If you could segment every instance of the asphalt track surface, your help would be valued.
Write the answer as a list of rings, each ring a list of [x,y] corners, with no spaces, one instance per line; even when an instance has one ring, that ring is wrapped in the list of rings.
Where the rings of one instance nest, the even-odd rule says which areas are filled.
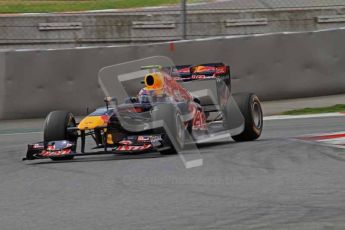
[[[275,229],[345,229],[345,150],[298,142],[290,138],[305,134],[338,131],[345,131],[345,117],[266,121],[262,138],[258,141],[246,143],[226,143],[200,146],[204,162],[204,166],[187,170],[178,156],[161,156],[156,153],[124,157],[106,156],[86,157],[71,161],[58,163],[47,160],[22,162],[21,159],[25,153],[26,144],[39,140],[43,134],[36,132],[42,125],[42,120],[5,122],[0,122],[0,230],[24,230],[98,229],[197,229]]]

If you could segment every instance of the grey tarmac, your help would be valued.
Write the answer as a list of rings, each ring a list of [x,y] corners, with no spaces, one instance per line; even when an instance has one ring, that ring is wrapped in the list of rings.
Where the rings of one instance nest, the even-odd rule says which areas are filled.
[[[269,229],[297,229],[301,230],[336,229],[345,229],[345,150],[298,142],[292,138],[305,134],[345,131],[345,117],[323,118],[282,120],[265,121],[263,135],[258,141],[245,143],[226,142],[215,144],[205,144],[199,147],[205,164],[201,167],[186,169],[178,156],[161,156],[157,153],[128,156],[105,156],[85,157],[66,162],[53,162],[49,160],[22,162],[21,158],[25,155],[26,144],[40,140],[42,136],[40,130],[44,120],[0,121],[0,230],[26,229],[38,230],[121,229],[193,229],[197,230],[206,229]]]

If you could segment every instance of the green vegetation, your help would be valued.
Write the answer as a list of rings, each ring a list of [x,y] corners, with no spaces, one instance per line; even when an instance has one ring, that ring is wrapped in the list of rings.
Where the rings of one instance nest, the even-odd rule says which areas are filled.
[[[338,104],[333,106],[327,107],[311,108],[307,108],[301,109],[288,111],[283,113],[285,115],[297,115],[312,114],[323,113],[340,112],[344,112],[345,110],[345,104]]]
[[[56,12],[67,12],[90,10],[115,9],[131,8],[140,7],[154,6],[174,4],[178,4],[181,0],[74,0],[70,1],[66,0],[0,0],[0,13],[33,13]]]

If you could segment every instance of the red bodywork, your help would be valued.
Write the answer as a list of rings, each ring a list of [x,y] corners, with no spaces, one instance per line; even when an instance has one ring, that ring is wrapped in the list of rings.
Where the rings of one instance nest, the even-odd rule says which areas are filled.
[[[193,101],[193,96],[184,88],[172,77],[167,74],[164,74],[164,91],[167,95],[172,97],[174,101],[179,102],[184,102],[182,101],[188,102],[188,109],[192,116],[192,122],[191,122],[193,131],[194,130],[205,130],[207,129],[207,125],[206,116],[201,106],[197,103]]]

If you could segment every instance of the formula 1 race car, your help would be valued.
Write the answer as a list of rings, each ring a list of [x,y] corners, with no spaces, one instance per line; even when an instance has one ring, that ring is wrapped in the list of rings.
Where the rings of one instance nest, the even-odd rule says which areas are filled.
[[[163,154],[171,154],[181,151],[190,143],[202,143],[210,137],[215,137],[219,134],[227,133],[236,141],[251,141],[257,139],[261,134],[263,126],[263,119],[261,106],[258,97],[251,93],[231,94],[231,82],[229,66],[219,63],[197,65],[186,65],[174,67],[148,66],[142,68],[151,70],[138,85],[144,83],[144,87],[131,90],[137,94],[132,95],[119,104],[118,98],[106,97],[104,101],[106,106],[97,109],[78,123],[70,112],[64,111],[54,111],[49,113],[44,124],[44,138],[42,142],[28,145],[28,150],[26,156],[23,160],[29,160],[49,158],[53,160],[70,160],[77,156],[121,153],[128,154],[156,150]],[[86,139],[89,135],[94,141],[95,145],[94,149],[103,149],[100,151],[85,152]],[[80,139],[80,152],[77,151],[77,143]],[[240,115],[236,115],[236,108],[240,111]]]

